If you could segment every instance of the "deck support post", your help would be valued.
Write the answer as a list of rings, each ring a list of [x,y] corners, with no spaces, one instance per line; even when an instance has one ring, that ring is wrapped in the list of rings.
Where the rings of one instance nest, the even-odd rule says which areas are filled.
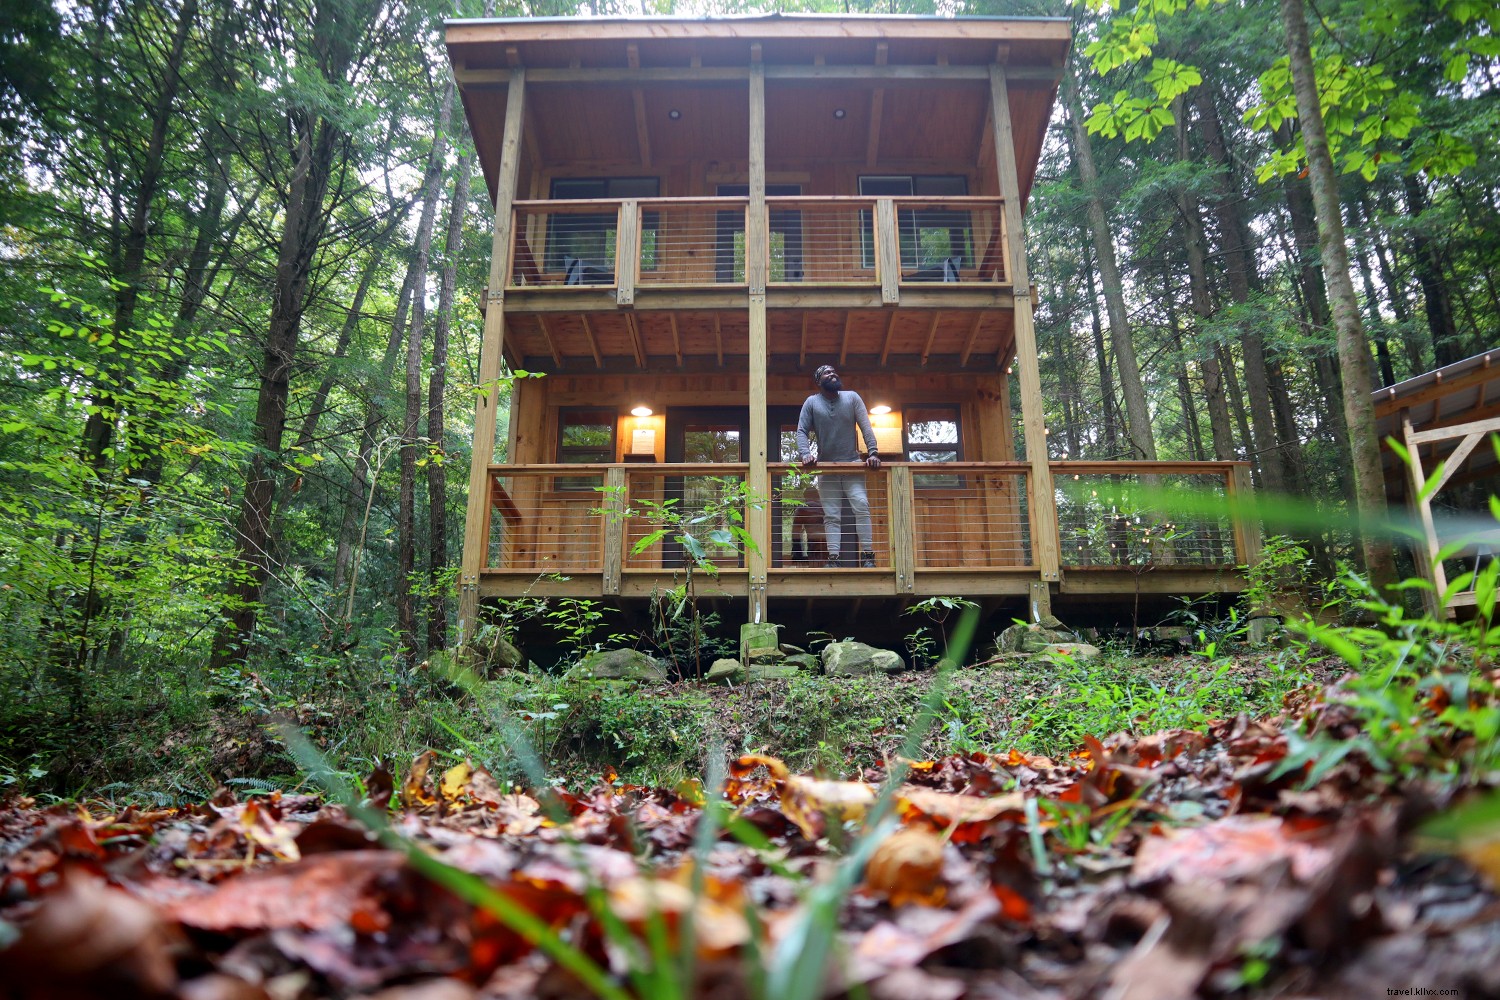
[[[1044,584],[1060,580],[1060,563],[1057,513],[1046,439],[1045,414],[1039,375],[1032,302],[1029,293],[1029,272],[1025,248],[1025,235],[1005,69],[997,62],[990,66],[992,121],[997,164],[1011,268],[1009,275],[1013,290],[1013,325],[1015,348],[1015,364],[1018,369],[1027,459],[1031,466],[1029,505],[1035,528],[1033,539],[1034,557]]]
[[[604,547],[602,558],[603,594],[617,597],[621,591],[621,580],[624,552],[627,479],[625,467],[612,466],[606,471],[603,515],[604,521],[602,534]]]
[[[898,594],[912,594],[914,590],[914,572],[916,567],[915,544],[915,525],[913,479],[910,466],[893,464],[889,469],[888,490],[891,564],[895,577],[895,589]]]
[[[748,207],[746,223],[746,275],[748,287],[748,386],[749,430],[747,487],[752,501],[745,513],[747,531],[754,545],[745,553],[748,578],[748,620],[757,624],[767,620],[767,572],[771,541],[771,493],[767,449],[768,425],[768,323],[766,297],[770,242],[765,190],[766,178],[765,66],[757,59],[750,65],[749,90]]]
[[[1421,459],[1420,445],[1408,410],[1403,410],[1400,415],[1403,443],[1408,453],[1407,469],[1409,478],[1407,488],[1423,530],[1423,540],[1411,546],[1418,573],[1433,584],[1433,589],[1422,593],[1423,603],[1428,614],[1435,618],[1441,613],[1440,598],[1447,588],[1446,570],[1437,556],[1440,550],[1429,498],[1422,496],[1426,481],[1426,473]]]
[[[458,628],[457,645],[472,636],[478,615],[480,574],[488,546],[489,468],[494,455],[499,388],[504,342],[504,289],[509,280],[512,245],[513,205],[516,193],[524,115],[525,68],[514,67],[507,86],[506,112],[499,173],[497,178],[491,257],[481,349],[479,380],[485,391],[476,404],[470,477],[459,585]]]

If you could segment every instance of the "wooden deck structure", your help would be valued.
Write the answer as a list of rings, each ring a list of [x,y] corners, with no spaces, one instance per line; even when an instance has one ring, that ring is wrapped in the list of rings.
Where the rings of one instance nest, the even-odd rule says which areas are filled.
[[[1129,498],[1141,485],[1203,488],[1225,495],[1249,490],[1248,467],[1239,463],[1077,463],[1049,461],[1022,220],[1071,34],[1068,19],[780,15],[709,19],[511,19],[448,21],[447,47],[495,209],[480,381],[495,383],[503,364],[545,375],[514,384],[504,464],[496,464],[497,391],[478,402],[461,584],[460,624],[471,627],[482,599],[550,593],[637,600],[680,577],[684,554],[669,542],[634,551],[657,505],[697,511],[705,538],[734,490],[755,499],[734,509],[756,544],[747,552],[725,551],[709,588],[764,620],[773,601],[910,601],[932,593],[1001,596],[1043,611],[1054,598],[1238,590],[1237,566],[1257,558],[1258,531],[1225,516],[1142,508]],[[806,483],[789,468],[788,435],[819,364],[834,363],[873,409],[887,467],[868,478],[876,527],[877,569],[817,568],[796,559],[797,506]],[[1014,380],[1025,456],[1018,461],[1011,404]]]
[[[1422,538],[1411,546],[1417,571],[1434,585],[1423,597],[1430,614],[1450,614],[1474,607],[1476,598],[1473,586],[1456,591],[1444,605],[1439,601],[1452,578],[1500,552],[1500,535],[1487,508],[1488,496],[1500,494],[1500,457],[1486,439],[1500,434],[1500,350],[1492,350],[1376,391],[1373,395],[1388,501],[1405,506],[1420,526]],[[1386,444],[1390,439],[1401,443],[1410,458],[1406,461]]]

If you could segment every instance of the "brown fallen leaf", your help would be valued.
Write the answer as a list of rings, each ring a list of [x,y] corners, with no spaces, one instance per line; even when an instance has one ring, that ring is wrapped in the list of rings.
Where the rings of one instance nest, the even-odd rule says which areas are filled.
[[[1144,882],[1165,876],[1179,882],[1203,880],[1226,880],[1256,873],[1284,859],[1299,882],[1309,881],[1328,864],[1333,855],[1319,835],[1319,827],[1305,832],[1277,817],[1256,815],[1230,816],[1200,827],[1182,830],[1167,829],[1143,842],[1134,862],[1133,877]]]
[[[438,756],[436,752],[429,749],[418,755],[413,761],[406,777],[402,784],[400,798],[402,806],[407,809],[421,809],[434,807],[438,800],[429,789],[428,772]]]
[[[18,942],[0,953],[0,982],[7,1000],[70,1000],[74,998],[108,996],[150,998],[171,996],[178,981],[173,954],[181,944],[180,938],[151,905],[113,888],[87,871],[64,869],[60,888],[43,901],[33,918],[24,925]]]
[[[876,797],[873,787],[865,783],[810,778],[791,774],[785,764],[778,759],[760,755],[745,755],[732,762],[730,769],[734,776],[743,777],[759,766],[765,766],[779,792],[781,810],[809,840],[816,840],[824,831],[824,824],[829,820],[837,823],[861,820]]]
[[[887,897],[892,906],[901,906],[912,903],[939,907],[946,899],[946,888],[941,877],[944,862],[942,838],[924,829],[913,828],[896,831],[884,839],[874,850],[866,867],[864,884],[867,891]]]
[[[213,892],[164,903],[166,915],[189,927],[220,932],[287,928],[318,929],[360,924],[375,930],[385,919],[380,903],[374,898],[373,885],[384,874],[400,870],[406,862],[402,854],[396,851],[366,850],[315,855],[302,861],[251,872],[226,881]]]

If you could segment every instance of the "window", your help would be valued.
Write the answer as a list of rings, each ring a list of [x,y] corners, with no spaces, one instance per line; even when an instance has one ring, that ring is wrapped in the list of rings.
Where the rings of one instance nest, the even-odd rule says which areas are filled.
[[[578,214],[556,213],[549,217],[547,251],[544,267],[551,271],[568,271],[571,264],[586,269],[580,283],[608,283],[604,278],[613,279],[619,213],[612,211]],[[659,196],[659,180],[652,177],[634,178],[554,178],[551,187],[551,199],[556,200],[621,199],[655,198]],[[647,212],[643,214],[640,238],[641,268],[645,271],[656,270],[659,213]]]
[[[561,464],[609,464],[615,460],[617,416],[613,410],[587,409],[562,409],[559,415],[559,435],[556,460]],[[557,490],[591,490],[603,485],[603,477],[598,475],[558,476],[554,485]]]
[[[898,209],[898,234],[902,268],[937,269],[939,275],[945,261],[960,257],[959,267],[973,264],[972,225],[967,210],[919,209]],[[925,197],[938,198],[967,195],[967,182],[963,176],[931,175],[905,176],[860,176],[859,194],[866,197]],[[867,210],[862,213],[862,266],[873,269],[875,258],[872,213]]]
[[[907,407],[904,414],[904,450],[907,461],[914,463],[951,463],[961,460],[961,444],[958,407],[950,406]],[[950,489],[961,487],[961,476],[915,475],[913,484],[920,488]]]

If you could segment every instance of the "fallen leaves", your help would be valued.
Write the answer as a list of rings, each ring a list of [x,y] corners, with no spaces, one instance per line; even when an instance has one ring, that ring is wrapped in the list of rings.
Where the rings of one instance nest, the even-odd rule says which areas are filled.
[[[1487,990],[1500,949],[1500,900],[1456,857],[1443,869],[1409,862],[1389,784],[1353,754],[1314,784],[1289,745],[1286,719],[1240,719],[1197,730],[1092,739],[1065,759],[1010,752],[901,762],[895,788],[881,766],[850,782],[796,774],[778,759],[754,754],[731,760],[722,800],[691,780],[667,790],[624,784],[611,770],[587,793],[509,788],[472,761],[443,762],[431,750],[414,758],[399,783],[380,765],[365,783],[373,809],[399,805],[390,826],[418,854],[383,847],[342,809],[303,795],[220,796],[198,807],[146,812],[98,807],[0,808],[0,919],[19,928],[20,940],[0,953],[0,977],[10,998],[132,996],[211,1000],[364,996],[416,1000],[588,995],[582,980],[537,943],[547,935],[642,996],[641,962],[694,962],[686,994],[727,998],[754,995],[758,964],[796,944],[816,914],[817,887],[842,884],[827,992],[937,1000],[998,996],[1180,997],[1259,992],[1341,993],[1371,982]],[[490,907],[421,873],[429,858],[485,886]],[[1346,725],[1324,699],[1302,704],[1326,732]],[[1494,875],[1492,841],[1461,842],[1475,866]],[[535,920],[529,931],[498,915],[508,905]],[[1426,981],[1403,980],[1424,947]],[[701,840],[709,816],[718,833]]]

